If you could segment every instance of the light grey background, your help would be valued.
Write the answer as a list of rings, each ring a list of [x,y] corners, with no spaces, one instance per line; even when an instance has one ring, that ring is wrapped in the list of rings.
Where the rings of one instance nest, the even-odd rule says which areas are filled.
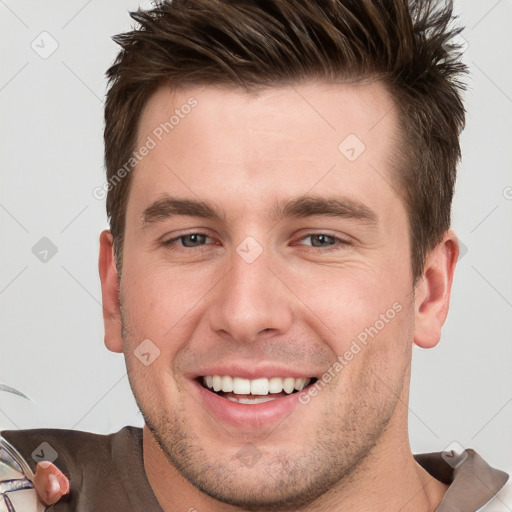
[[[107,225],[103,201],[96,199],[91,191],[104,183],[102,146],[104,73],[118,50],[109,37],[131,27],[127,11],[150,2],[82,0],[54,1],[0,0],[1,65],[0,70],[0,130],[1,164],[0,217],[1,240],[0,285],[1,345],[0,382],[23,391],[32,401],[0,391],[0,429],[48,427],[69,428],[105,433],[115,431],[127,424],[143,425],[129,387],[122,356],[108,352],[103,344],[100,285],[97,271],[98,235]],[[440,451],[453,441],[476,449],[492,464],[512,471],[512,171],[512,69],[510,65],[512,1],[459,0],[455,5],[466,28],[462,37],[469,43],[464,58],[471,68],[471,80],[467,98],[468,113],[452,223],[467,250],[460,260],[455,279],[450,314],[439,346],[432,350],[415,349],[410,409],[410,437],[413,451]],[[35,245],[45,236],[58,248],[54,256],[45,244]]]

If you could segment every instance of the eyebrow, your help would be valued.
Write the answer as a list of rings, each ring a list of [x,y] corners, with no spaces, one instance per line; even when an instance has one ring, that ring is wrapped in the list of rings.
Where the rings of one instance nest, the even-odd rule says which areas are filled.
[[[180,199],[167,196],[164,198],[156,201],[144,210],[142,214],[142,220],[144,225],[153,223],[164,220],[173,216],[189,216],[219,220],[223,220],[226,216],[221,212],[202,201],[186,199]]]
[[[291,200],[278,202],[271,211],[271,217],[277,221],[288,217],[303,218],[314,216],[330,216],[334,217],[356,219],[368,224],[377,224],[377,214],[367,206],[362,203],[346,197],[341,198],[335,197],[309,196],[305,196]]]
[[[316,216],[329,216],[333,217],[355,219],[371,225],[377,224],[377,214],[367,206],[362,203],[346,197],[342,198],[317,196],[303,196],[295,199],[278,201],[269,211],[269,215],[273,220],[278,221],[287,218],[304,218]],[[167,196],[164,198],[156,201],[144,210],[142,214],[143,225],[148,225],[175,216],[190,216],[221,221],[225,221],[226,217],[224,212],[203,201],[187,199],[180,199]]]

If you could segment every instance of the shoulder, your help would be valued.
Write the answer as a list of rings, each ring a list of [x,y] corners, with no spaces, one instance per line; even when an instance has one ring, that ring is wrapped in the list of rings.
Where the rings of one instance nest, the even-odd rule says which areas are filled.
[[[429,473],[435,478],[449,485],[444,497],[435,512],[450,512],[454,510],[463,510],[467,512],[503,512],[512,510],[511,493],[511,482],[508,474],[501,470],[494,468],[472,449],[462,449],[459,453],[455,450],[415,455],[416,461]]]
[[[53,506],[52,510],[66,512],[73,510],[89,511],[105,509],[115,512],[129,510],[145,510],[139,506],[133,507],[130,503],[137,499],[137,494],[151,501],[152,493],[147,482],[143,466],[142,445],[142,429],[133,427],[126,427],[113,434],[99,434],[80,431],[59,429],[8,430],[0,432],[2,442],[28,478],[32,479],[38,462],[50,461],[68,478],[70,485],[70,493]],[[158,510],[157,506],[147,510]]]
[[[512,479],[509,478],[505,485],[501,488],[489,502],[481,508],[478,512],[509,512],[512,508]]]
[[[118,432],[111,434],[98,434],[74,430],[52,429],[5,430],[0,432],[0,436],[19,452],[33,471],[38,463],[47,460],[56,464],[63,471],[73,465],[73,461],[80,460],[82,465],[92,458],[98,463],[104,457],[111,458],[112,445],[120,442],[127,444],[139,442],[142,436],[142,429],[133,427],[125,427]]]

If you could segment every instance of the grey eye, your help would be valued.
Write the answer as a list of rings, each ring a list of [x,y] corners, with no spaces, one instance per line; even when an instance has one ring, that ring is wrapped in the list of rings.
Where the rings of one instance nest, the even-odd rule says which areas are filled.
[[[204,244],[208,238],[206,235],[198,234],[188,234],[190,235],[185,235],[180,237],[179,239],[184,247],[194,247],[199,246]]]
[[[311,241],[311,245],[314,247],[323,247],[331,245],[334,245],[336,242],[336,238],[332,236],[323,234],[320,234],[316,235],[310,235],[305,238],[309,238]]]

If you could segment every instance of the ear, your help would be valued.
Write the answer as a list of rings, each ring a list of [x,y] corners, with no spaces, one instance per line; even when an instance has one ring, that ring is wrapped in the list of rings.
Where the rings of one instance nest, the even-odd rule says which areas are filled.
[[[428,255],[425,262],[423,274],[415,287],[415,327],[414,340],[415,344],[423,348],[431,348],[437,345],[440,339],[442,327],[447,317],[452,283],[456,264],[459,252],[459,244],[454,231],[450,230],[445,233],[442,240]]]
[[[99,273],[101,282],[104,324],[105,334],[104,339],[106,347],[113,352],[122,353],[121,319],[119,295],[118,275],[115,265],[113,246],[113,238],[109,230],[104,230],[100,236]]]

